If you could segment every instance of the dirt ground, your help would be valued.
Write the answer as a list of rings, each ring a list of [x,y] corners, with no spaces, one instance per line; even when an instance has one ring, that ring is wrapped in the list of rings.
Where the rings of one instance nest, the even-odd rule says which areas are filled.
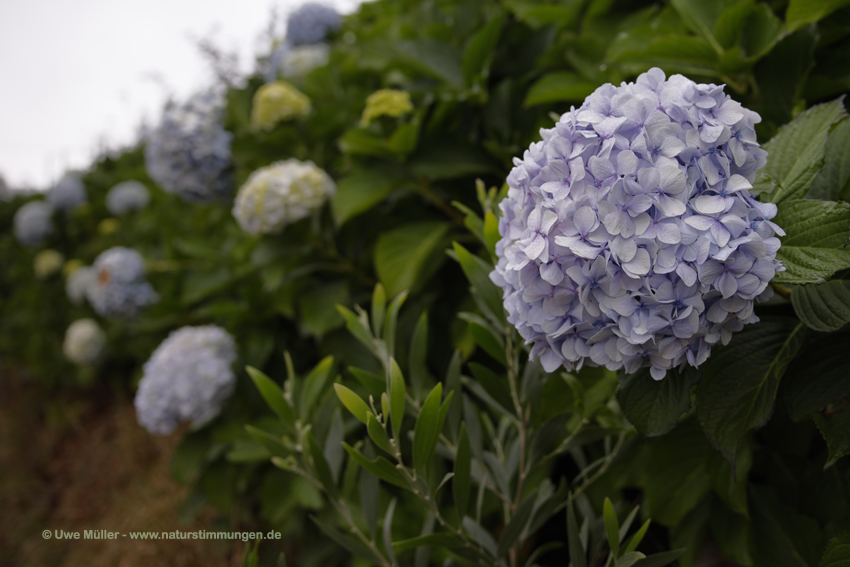
[[[186,525],[178,522],[178,508],[187,495],[187,489],[176,484],[170,474],[170,459],[179,441],[180,433],[167,437],[153,437],[136,424],[132,399],[91,401],[92,395],[62,394],[61,403],[48,399],[37,387],[0,374],[0,567],[148,567],[162,565],[182,567],[226,567],[242,565],[243,543],[195,540],[141,541],[119,536],[116,540],[82,540],[84,530],[137,531],[188,531],[209,528],[202,520]],[[80,540],[43,539],[44,530],[80,532]]]

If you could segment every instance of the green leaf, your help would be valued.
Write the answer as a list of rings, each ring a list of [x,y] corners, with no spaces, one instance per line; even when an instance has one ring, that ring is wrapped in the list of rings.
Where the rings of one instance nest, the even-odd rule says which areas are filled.
[[[198,475],[206,459],[210,446],[210,441],[206,432],[202,430],[201,431],[190,433],[183,438],[172,456],[170,466],[172,475],[177,482],[181,484],[187,484]]]
[[[331,377],[333,369],[334,360],[333,356],[327,356],[318,363],[311,371],[305,379],[301,389],[299,406],[301,417],[306,420],[311,410],[317,409],[314,406],[324,391],[326,386],[327,382]]]
[[[791,300],[797,315],[808,327],[818,331],[826,332],[835,331],[850,322],[850,280],[835,280],[820,284],[813,284],[798,286],[792,290]]]
[[[419,318],[412,334],[409,351],[409,361],[410,377],[415,398],[417,399],[428,378],[427,365],[428,325],[428,316],[427,312],[423,312]]]
[[[370,411],[367,415],[367,430],[370,437],[375,444],[383,450],[392,455],[394,451],[386,431],[375,416]]]
[[[804,325],[791,318],[764,318],[760,323],[746,326],[734,336],[729,345],[714,352],[703,367],[702,379],[697,389],[697,414],[703,430],[712,444],[730,463],[734,463],[739,438],[751,429],[762,426],[771,415],[779,383],[789,363],[797,353],[803,341],[805,333]]]
[[[341,384],[336,383],[334,386],[337,396],[346,408],[362,423],[367,424],[368,415],[370,411],[369,406],[354,392]]]
[[[395,360],[391,358],[390,365],[390,415],[393,433],[393,437],[400,446],[401,438],[401,432],[405,410],[406,385],[402,373]]]
[[[317,479],[321,482],[325,490],[331,498],[336,498],[337,492],[337,488],[332,475],[331,470],[322,450],[311,430],[306,436],[310,454],[313,464],[314,471]]]
[[[572,495],[570,494],[568,499],[567,512],[567,529],[568,541],[570,564],[574,567],[587,567],[586,553],[581,541]]]
[[[816,521],[801,514],[795,509],[781,503],[774,493],[773,489],[755,485],[750,488],[753,533],[752,544],[752,552],[755,565],[769,565],[773,567],[808,567],[817,564],[823,545],[821,531]]]
[[[281,457],[285,457],[290,453],[283,444],[281,439],[262,429],[246,424],[245,429],[250,436],[259,443],[270,453],[274,456]]]
[[[833,128],[827,140],[823,167],[806,195],[807,198],[832,201],[839,200],[850,201],[850,154],[847,150],[850,145],[850,119],[844,119]]]
[[[819,35],[815,26],[806,26],[789,35],[782,34],[774,46],[768,46],[763,58],[753,70],[756,81],[762,94],[759,112],[766,124],[779,125],[789,122],[799,101],[800,92],[815,61],[814,52],[819,39]],[[761,32],[752,36],[758,40],[762,33],[769,36],[770,31],[777,22],[771,8],[760,4],[753,12],[753,21],[750,25]],[[743,44],[750,54],[757,48],[757,44],[752,45],[745,39]],[[756,188],[761,184],[756,176]],[[779,21],[778,25],[781,34],[782,25]]]
[[[800,355],[790,364],[785,376],[784,399],[790,417],[796,421],[800,420],[819,411],[824,407],[844,396],[850,396],[850,365],[846,351],[849,335],[844,332],[827,335],[816,335],[801,351]]]
[[[380,336],[386,311],[386,293],[384,287],[380,283],[376,283],[373,291],[371,312],[371,316],[374,336]]]
[[[340,226],[352,218],[369,210],[382,201],[405,180],[393,172],[380,168],[356,169],[351,175],[339,181],[337,185],[337,190],[332,202],[332,209],[337,226]]]
[[[378,398],[386,391],[386,382],[385,378],[375,373],[366,370],[351,366],[347,367],[351,374],[364,386],[373,397]]]
[[[497,321],[504,322],[505,318],[501,289],[494,284],[488,277],[493,268],[485,262],[472,254],[455,241],[453,248],[460,264],[475,293],[481,298],[486,307]]]
[[[826,144],[831,126],[847,115],[841,98],[837,100],[815,106],[797,116],[788,124],[779,129],[776,135],[763,147],[768,153],[767,165],[758,173],[754,189],[770,202],[779,203],[803,196],[812,184],[821,169]]]
[[[478,146],[448,141],[433,144],[428,145],[414,155],[408,163],[410,169],[415,175],[420,176],[432,181],[477,175],[491,174],[504,175],[500,167]]]
[[[359,316],[347,308],[341,305],[336,305],[337,310],[346,322],[346,326],[350,333],[369,349],[370,353],[374,350],[375,346],[374,338],[369,329],[368,318],[362,311]]]
[[[815,423],[827,443],[829,454],[825,467],[831,466],[839,459],[850,454],[850,412],[846,409],[828,417],[822,414],[818,414],[814,416]]]
[[[671,0],[672,5],[678,13],[687,26],[707,40],[718,53],[722,53],[723,49],[718,42],[713,33],[713,29],[717,20],[721,13],[724,3],[718,0]]]
[[[457,446],[452,483],[454,501],[458,517],[463,518],[466,514],[468,509],[469,495],[471,483],[471,447],[465,423],[461,423]]]
[[[505,19],[505,15],[500,13],[489,20],[469,41],[463,54],[463,75],[467,86],[472,86],[478,78],[486,78],[489,74],[489,62],[497,45]]]
[[[440,417],[441,412],[442,384],[438,383],[431,392],[423,404],[415,425],[413,441],[413,459],[415,468],[422,474],[426,471],[435,451],[442,424]]]
[[[450,533],[437,533],[435,534],[430,534],[399,541],[392,544],[393,549],[397,553],[401,553],[405,551],[422,547],[442,547],[450,549],[464,546],[464,542],[457,536]]]
[[[646,557],[643,553],[634,551],[625,553],[625,554],[615,562],[615,567],[631,567]]]
[[[469,322],[470,331],[475,342],[480,347],[497,361],[503,365],[507,364],[505,356],[504,344],[500,342],[498,337],[492,333],[488,327],[475,322]]]
[[[453,86],[459,88],[463,86],[463,73],[460,53],[447,43],[434,40],[417,40],[413,41],[397,41],[392,43],[392,47],[396,50],[398,57],[408,64],[415,67],[420,71],[436,78],[441,79]]]
[[[278,385],[262,372],[249,366],[245,368],[262,396],[274,412],[280,417],[282,421],[291,431],[295,432],[295,415],[294,411],[285,398],[283,392]]]
[[[815,22],[825,17],[834,11],[846,5],[850,4],[850,0],[790,0],[786,13],[786,24],[789,30],[792,31],[812,22]]]
[[[606,58],[611,62],[629,64],[629,68],[642,69],[653,66],[663,67],[668,74],[676,72],[712,76],[717,75],[718,54],[706,40],[696,37],[677,34],[667,34],[659,35],[658,31],[650,27],[642,37],[635,37],[634,33],[619,36],[612,41]]]
[[[619,524],[616,512],[610,499],[606,497],[603,506],[603,514],[606,533],[609,547],[613,556],[618,558],[619,554]]]
[[[381,233],[375,246],[374,261],[377,275],[386,288],[388,296],[393,297],[406,290],[410,291],[420,288],[434,272],[438,270],[442,262],[441,250],[444,238],[450,227],[449,223],[429,221],[402,225],[397,228]]]
[[[526,95],[524,106],[528,107],[543,104],[550,104],[556,102],[577,102],[581,101],[595,90],[597,85],[570,71],[559,71],[550,73],[542,77],[533,84]]]
[[[647,556],[636,563],[636,567],[663,567],[671,563],[680,557],[685,553],[686,549],[677,549]]]
[[[370,460],[357,449],[352,447],[346,443],[342,445],[352,458],[364,469],[375,476],[391,484],[410,490],[410,485],[404,475],[384,457],[378,456],[374,460]]]
[[[636,533],[629,539],[624,551],[627,553],[633,552],[636,549],[643,539],[651,523],[651,519],[647,519],[642,525]]]
[[[713,34],[723,49],[729,49],[737,45],[754,5],[755,0],[744,0],[744,1],[733,4],[722,11],[717,18],[713,26]]]
[[[398,565],[395,555],[392,543],[392,530],[391,530],[395,508],[397,503],[397,498],[393,498],[388,506],[383,523],[383,541],[384,547],[388,555],[391,565]]]
[[[847,203],[806,200],[798,200],[783,203],[773,221],[787,232],[782,241],[782,245],[776,256],[787,270],[778,273],[774,280],[778,283],[819,283],[839,270],[850,267],[850,249],[845,249],[850,221],[850,207]]]
[[[530,520],[536,498],[532,495],[519,505],[508,523],[505,527],[500,536],[497,549],[497,556],[504,556],[517,541]]]
[[[634,374],[621,376],[616,391],[617,400],[627,418],[640,434],[652,437],[663,435],[673,429],[678,422],[680,416],[690,409],[690,388],[699,380],[699,373],[689,367],[683,372],[669,370],[665,378],[659,381],[654,380],[647,369],[642,369]]]
[[[483,232],[488,250],[493,258],[495,258],[495,251],[497,242],[501,239],[498,227],[499,222],[495,215],[492,211],[487,211],[484,218]]]
[[[832,539],[829,543],[820,562],[818,567],[845,567],[850,564],[850,531],[845,531]]]
[[[346,550],[375,564],[381,563],[380,559],[367,547],[358,540],[341,532],[320,520],[316,516],[311,516],[311,519],[320,529],[324,533],[331,539]]]
[[[386,314],[384,328],[384,342],[386,346],[386,355],[390,357],[394,357],[395,349],[396,331],[399,312],[408,295],[407,291],[403,291],[394,297],[390,304]],[[385,367],[388,362],[382,359],[386,357],[381,357]]]
[[[743,41],[743,46],[750,62],[755,61],[767,55],[785,34],[785,28],[781,20],[777,17],[769,6],[763,3],[759,3],[752,9]]]

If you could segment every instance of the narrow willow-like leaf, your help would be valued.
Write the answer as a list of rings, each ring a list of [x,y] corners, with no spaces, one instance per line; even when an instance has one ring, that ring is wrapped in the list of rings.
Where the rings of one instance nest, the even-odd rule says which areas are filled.
[[[603,513],[604,521],[609,547],[613,556],[618,557],[619,555],[619,545],[620,541],[619,536],[619,521],[618,523],[617,515],[612,502],[606,497],[603,506]]]
[[[467,514],[471,482],[471,449],[468,435],[465,424],[461,424],[458,439],[454,468],[454,476],[452,480],[452,486],[454,501],[458,518],[462,518]]]
[[[272,455],[283,458],[289,455],[289,452],[283,444],[280,439],[269,433],[261,429],[255,427],[246,423],[245,428],[249,435],[265,447]]]
[[[364,318],[357,315],[349,309],[341,305],[337,305],[336,308],[346,322],[346,326],[351,334],[356,338],[372,352],[375,347],[374,339],[368,327],[368,321],[364,321]]]
[[[384,548],[392,565],[396,565],[397,563],[393,546],[392,535],[392,525],[394,513],[397,502],[397,498],[393,498],[390,503],[384,516],[382,532]]]
[[[502,365],[507,365],[504,346],[499,340],[497,336],[492,333],[488,328],[475,322],[469,322],[469,328],[475,343]]]
[[[535,501],[533,495],[521,503],[502,532],[498,542],[497,553],[499,557],[504,556],[517,541],[530,520]]]
[[[301,418],[306,419],[310,411],[323,392],[325,388],[327,381],[331,376],[333,368],[334,360],[334,356],[327,356],[317,364],[305,379],[301,390],[299,407]]]
[[[435,534],[424,535],[392,543],[393,550],[397,553],[401,553],[408,550],[426,546],[444,547],[449,549],[462,546],[465,544],[457,535],[448,533],[439,533]]]
[[[319,527],[322,532],[339,545],[350,552],[375,564],[381,564],[380,559],[376,556],[374,552],[357,540],[341,532],[320,520],[316,516],[311,516],[311,520]]]
[[[280,387],[266,375],[260,371],[252,367],[248,366],[246,370],[264,399],[273,411],[279,416],[286,427],[294,432],[295,430],[295,415],[293,409],[286,400]]]
[[[570,560],[572,567],[587,567],[586,553],[580,539],[578,524],[576,519],[574,503],[570,494],[567,507],[567,529],[569,552]]]
[[[628,541],[624,550],[624,554],[632,552],[636,549],[643,539],[651,523],[651,519],[647,519],[642,525],[639,529]]]
[[[341,384],[333,384],[338,397],[345,407],[362,423],[367,424],[367,416],[370,411],[369,406],[354,392]]]
[[[440,421],[442,390],[442,384],[438,383],[428,396],[423,404],[414,429],[413,448],[413,457],[414,465],[420,473],[426,471],[435,450],[441,427]]]
[[[371,308],[372,322],[373,332],[376,337],[381,335],[386,309],[386,292],[383,285],[380,282],[375,285],[373,292]]]
[[[380,448],[390,454],[395,454],[386,431],[375,416],[371,412],[367,412],[367,430],[370,437],[375,444]]]
[[[393,436],[400,448],[401,437],[400,435],[402,427],[405,409],[406,385],[402,373],[395,359],[390,359],[390,414]]]
[[[409,352],[409,369],[410,379],[414,394],[417,400],[425,384],[428,376],[427,367],[428,323],[428,317],[427,312],[423,312],[416,324],[411,340]]]
[[[454,251],[465,274],[477,295],[482,299],[484,304],[496,320],[503,324],[505,320],[501,291],[489,278],[489,274],[492,270],[492,266],[488,266],[484,261],[472,254],[457,242],[453,243]]]
[[[649,555],[637,562],[636,567],[663,567],[671,563],[680,557],[685,553],[686,549],[678,549]]]
[[[343,446],[352,458],[363,468],[370,473],[385,481],[400,487],[410,490],[410,486],[407,480],[399,470],[384,458],[379,456],[373,460],[368,459],[358,450],[343,442]]]
[[[337,494],[337,488],[332,475],[331,470],[322,450],[311,430],[306,436],[308,446],[315,474],[324,487],[326,491],[331,498],[336,498]]]
[[[389,297],[394,297],[406,290],[415,290],[425,284],[427,280],[439,268],[444,257],[440,253],[444,242],[443,239],[450,227],[449,223],[428,221],[427,222],[409,223],[382,233],[379,237],[375,246],[374,259],[376,273],[386,288],[386,292]]]

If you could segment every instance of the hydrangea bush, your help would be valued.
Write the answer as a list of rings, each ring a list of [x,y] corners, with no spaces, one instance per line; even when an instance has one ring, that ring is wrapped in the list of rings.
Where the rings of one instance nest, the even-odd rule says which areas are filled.
[[[70,211],[88,201],[84,185],[79,175],[75,173],[69,173],[64,175],[48,193],[46,199],[55,209],[66,212]]]
[[[105,333],[93,319],[86,318],[74,321],[67,329],[63,345],[63,351],[66,357],[73,362],[80,365],[91,365],[98,361],[102,356],[105,350],[107,342]]]
[[[52,218],[54,207],[43,201],[31,201],[20,207],[16,212],[14,218],[14,234],[19,243],[25,246],[32,247],[40,245],[54,230]]]
[[[109,212],[115,215],[119,215],[130,211],[134,211],[144,209],[148,204],[150,200],[150,194],[147,188],[140,182],[133,180],[127,180],[119,183],[113,186],[108,192],[106,196],[106,205]]]
[[[86,294],[89,301],[99,315],[127,319],[135,317],[142,308],[158,300],[158,296],[151,286],[145,279],[145,269],[143,257],[134,250],[124,247],[114,247],[98,255],[93,266],[97,278],[87,287]]]
[[[678,74],[667,80],[662,70],[655,67],[630,84],[601,86],[578,108],[564,114],[554,128],[541,130],[543,141],[533,144],[510,172],[508,197],[500,205],[498,263],[490,278],[502,288],[509,320],[532,347],[531,353],[550,372],[563,365],[569,371],[587,364],[632,372],[647,365],[655,379],[662,379],[670,368],[689,364],[695,368],[706,360],[714,343],[728,343],[734,332],[759,319],[753,314],[753,302],[773,294],[768,284],[781,265],[775,258],[783,230],[770,221],[777,213],[776,205],[758,202],[750,193],[757,171],[766,164],[766,152],[758,147],[753,127],[761,118],[726,95],[722,86],[696,83]]]
[[[263,234],[280,232],[285,226],[308,216],[321,207],[328,198],[334,195],[336,186],[328,174],[311,162],[303,162],[293,159],[281,161],[260,169],[252,174],[238,192],[233,208],[233,214],[244,231],[251,234]]]
[[[225,102],[223,97],[215,88],[194,95],[182,104],[172,103],[165,111],[159,125],[148,135],[145,152],[148,174],[165,192],[173,193],[190,202],[207,202],[224,199],[229,196],[233,188],[230,146],[232,135],[222,128],[222,116]]]
[[[214,418],[220,411],[222,403],[231,395],[235,385],[235,375],[231,367],[236,358],[236,345],[232,336],[223,329],[212,325],[193,327],[184,327],[173,332],[158,346],[144,366],[144,371],[135,399],[135,404],[138,422],[151,433],[165,435],[171,433],[181,422],[189,422],[197,428]]]

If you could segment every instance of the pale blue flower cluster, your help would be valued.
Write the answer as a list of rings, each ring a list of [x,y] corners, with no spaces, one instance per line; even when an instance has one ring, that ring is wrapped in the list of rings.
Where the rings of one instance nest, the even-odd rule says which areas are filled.
[[[53,231],[52,219],[53,207],[44,201],[32,201],[23,205],[16,211],[13,222],[15,236],[19,243],[25,246],[39,246]]]
[[[69,173],[63,176],[51,190],[47,193],[47,200],[55,209],[67,212],[86,202],[87,198],[84,186],[80,178],[77,174]]]
[[[131,249],[123,247],[114,247],[100,254],[95,261],[93,267],[96,275],[94,281],[86,288],[86,296],[97,313],[103,316],[128,319],[136,316],[142,308],[158,300],[158,296],[151,286],[145,279],[144,261],[139,253]]]
[[[775,258],[783,231],[771,221],[777,211],[776,205],[758,202],[749,192],[757,170],[765,165],[767,153],[758,147],[753,126],[761,118],[726,95],[722,86],[698,84],[678,74],[667,79],[661,69],[653,68],[633,83],[601,86],[578,108],[564,114],[553,129],[541,129],[542,141],[532,144],[508,175],[509,194],[502,203],[497,265],[490,278],[503,289],[504,305],[516,328],[547,371],[580,369],[584,364],[632,373],[646,366],[657,381],[664,377],[668,369],[703,364],[715,343],[726,343],[743,325],[759,321],[753,312],[754,300],[772,295],[768,282],[783,268]]]
[[[274,82],[280,77],[291,79],[296,79],[302,77],[314,69],[327,64],[330,57],[330,46],[325,43],[308,44],[297,46],[292,46],[288,43],[284,43],[276,48],[269,57],[268,68],[266,74],[266,82]]]
[[[195,327],[184,327],[172,332],[166,340],[161,343],[144,365],[143,374],[135,400],[137,422],[151,433],[163,435],[171,433],[182,422],[189,422],[197,428],[217,416],[223,403],[231,394],[235,386],[236,378],[231,367],[236,358],[236,345],[230,334],[216,326],[208,325]]]
[[[223,96],[215,91],[204,91],[193,96],[184,104],[171,104],[165,110],[161,123],[148,136],[145,151],[146,164],[149,176],[167,192],[175,194],[190,202],[207,202],[228,198],[233,187],[230,145],[232,135],[223,129],[222,122],[225,101]]]
[[[287,43],[294,46],[321,43],[330,32],[338,30],[341,26],[341,17],[334,8],[317,2],[307,2],[291,13],[287,21],[286,36]]]
[[[106,205],[111,214],[117,215],[131,211],[144,209],[148,204],[150,200],[150,195],[148,189],[140,182],[133,180],[119,182],[109,190],[106,197]]]

